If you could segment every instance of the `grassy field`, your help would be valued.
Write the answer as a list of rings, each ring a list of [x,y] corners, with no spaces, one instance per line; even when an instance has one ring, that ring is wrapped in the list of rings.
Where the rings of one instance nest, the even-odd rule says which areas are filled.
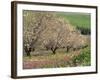
[[[24,69],[28,69],[41,68],[54,68],[58,67],[56,68],[64,67],[68,67],[83,66],[89,66],[90,64],[90,49],[88,48],[84,48],[86,49],[82,49],[77,51],[73,51],[68,53],[64,53],[58,52],[54,55],[52,54],[44,55],[34,56],[28,57],[24,56],[23,61],[24,59],[23,67]]]
[[[90,18],[91,20],[90,16],[91,18],[90,14],[82,13],[58,13],[58,15],[64,17],[66,19],[64,20],[69,20],[69,21],[72,25],[77,26],[88,28],[90,28]]]

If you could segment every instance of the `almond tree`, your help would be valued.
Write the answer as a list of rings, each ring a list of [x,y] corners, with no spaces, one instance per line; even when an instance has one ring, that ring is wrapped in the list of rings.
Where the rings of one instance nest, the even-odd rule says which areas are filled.
[[[56,54],[56,50],[62,47],[62,44],[65,39],[67,43],[68,34],[69,36],[70,31],[69,27],[64,19],[60,17],[55,17],[57,16],[53,17],[49,22],[46,23],[48,23],[48,27],[46,27],[46,28],[43,34],[42,33],[42,37],[43,41],[42,39],[44,47],[48,50],[50,50],[54,53],[52,54]]]
[[[22,34],[24,35],[23,38],[24,45],[24,49],[28,57],[29,55],[30,57],[30,52],[33,50],[34,51],[37,45],[37,43],[42,33],[45,29],[47,21],[51,19],[49,18],[52,18],[53,15],[48,13],[49,12],[39,12],[27,11],[23,11],[23,21],[24,19],[23,24],[24,28],[23,29],[24,33]]]

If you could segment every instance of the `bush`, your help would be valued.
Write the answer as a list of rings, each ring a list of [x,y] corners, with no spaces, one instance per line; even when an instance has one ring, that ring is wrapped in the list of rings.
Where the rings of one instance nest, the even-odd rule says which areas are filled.
[[[75,56],[74,56],[72,60],[72,64],[75,66],[80,66],[78,65],[83,66],[89,66],[91,61],[90,48],[88,47],[84,49],[83,49],[80,54],[81,55]]]

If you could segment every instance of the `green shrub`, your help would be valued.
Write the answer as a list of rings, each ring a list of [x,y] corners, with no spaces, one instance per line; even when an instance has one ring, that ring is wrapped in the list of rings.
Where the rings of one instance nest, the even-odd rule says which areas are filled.
[[[84,49],[83,49],[80,54],[81,55],[75,56],[73,57],[72,62],[73,66],[89,66],[91,61],[90,48],[88,47]]]

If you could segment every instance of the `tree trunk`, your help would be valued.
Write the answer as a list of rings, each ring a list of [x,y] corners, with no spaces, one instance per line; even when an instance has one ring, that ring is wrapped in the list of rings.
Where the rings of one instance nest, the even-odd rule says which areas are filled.
[[[25,53],[28,55],[26,56],[31,56],[30,53],[30,52]]]
[[[57,54],[56,53],[57,48],[53,49],[51,49],[53,53],[53,54]]]
[[[54,53],[52,54],[56,54],[56,50],[51,51]]]
[[[65,51],[69,52],[70,48],[71,47],[67,46],[67,50]]]
[[[27,56],[31,56],[30,51],[31,53],[32,48],[31,50],[31,46],[29,49],[26,45],[25,47],[25,51]]]

